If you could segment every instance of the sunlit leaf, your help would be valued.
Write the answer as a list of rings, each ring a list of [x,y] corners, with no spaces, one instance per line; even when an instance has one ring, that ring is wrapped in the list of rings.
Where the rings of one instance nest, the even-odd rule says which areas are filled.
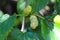
[[[7,36],[8,34],[12,29],[14,25],[14,23],[16,19],[16,15],[14,15],[12,16],[4,22],[0,24],[0,40],[4,40]]]

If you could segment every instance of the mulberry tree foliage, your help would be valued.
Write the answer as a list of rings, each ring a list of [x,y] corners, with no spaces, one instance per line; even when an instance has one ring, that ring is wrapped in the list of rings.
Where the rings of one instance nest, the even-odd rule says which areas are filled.
[[[60,20],[59,22],[60,18],[59,20],[60,14],[60,0],[18,0],[16,4],[17,4],[16,7],[17,10],[15,14],[14,12],[13,15],[9,15],[9,13],[7,12],[8,13],[3,13],[5,12],[0,9],[0,40],[59,40],[59,37],[57,33],[59,33],[60,31],[59,32],[60,28],[59,30],[60,26]],[[8,0],[4,1],[1,3],[5,5],[7,1]],[[8,8],[6,9],[8,10]]]

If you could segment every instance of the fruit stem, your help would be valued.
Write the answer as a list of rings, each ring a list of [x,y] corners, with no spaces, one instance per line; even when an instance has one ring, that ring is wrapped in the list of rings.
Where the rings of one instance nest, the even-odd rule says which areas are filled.
[[[46,19],[45,18],[41,16],[36,14],[36,16],[37,16],[42,19]]]
[[[36,16],[37,16],[42,19],[45,20],[49,21],[50,22],[55,23],[51,20],[49,20],[45,18],[42,16],[36,14]]]
[[[24,27],[25,23],[24,25],[25,18],[24,15],[23,18],[22,25],[21,32],[24,32]]]

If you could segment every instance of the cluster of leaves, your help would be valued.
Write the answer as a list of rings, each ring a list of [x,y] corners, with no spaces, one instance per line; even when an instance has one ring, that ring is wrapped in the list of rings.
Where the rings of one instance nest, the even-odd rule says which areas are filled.
[[[18,14],[15,14],[9,17],[7,20],[1,23],[0,23],[0,40],[55,40],[55,39],[53,39],[53,36],[54,36],[53,34],[54,34],[53,31],[52,31],[54,27],[54,25],[53,25],[53,21],[50,20],[53,20],[54,16],[60,13],[60,0],[55,0],[55,2],[54,1],[55,5],[54,5],[54,12],[53,13],[51,13],[51,15],[43,16],[38,12],[46,6],[47,3],[49,3],[50,0],[18,0],[18,3],[17,3],[17,12],[18,12]],[[36,25],[38,27],[35,28],[30,26],[30,21],[31,21],[31,23],[35,23],[36,24],[37,23],[37,25]],[[30,16],[33,15],[35,16],[35,19],[33,19],[33,20],[32,19],[30,20]],[[21,25],[22,24],[22,26],[20,26],[22,28],[20,29],[16,26],[19,24]],[[17,16],[19,16],[18,19]],[[37,21],[36,23],[35,21]],[[36,19],[38,19],[36,20]],[[31,7],[30,6],[31,6]],[[56,7],[57,6],[57,7]],[[31,20],[32,20],[32,21]],[[35,20],[35,21],[34,21]],[[35,26],[35,25],[34,25]],[[38,26],[37,25],[38,25]],[[50,32],[51,31],[51,32]]]

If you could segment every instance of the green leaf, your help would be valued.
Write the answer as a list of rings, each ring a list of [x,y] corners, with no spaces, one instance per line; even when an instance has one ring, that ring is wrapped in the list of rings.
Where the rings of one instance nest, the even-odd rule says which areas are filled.
[[[57,25],[54,25],[54,29],[51,31],[50,32],[50,36],[51,40],[60,40],[60,29],[55,26]]]
[[[50,39],[51,40],[60,40],[60,28],[59,30],[60,25],[58,24],[54,24],[54,27],[52,31],[51,29],[49,33]]]
[[[41,32],[42,36],[44,39],[45,40],[50,40],[49,34],[48,27],[45,20],[41,20]]]
[[[17,5],[17,10],[19,14],[24,10],[26,2],[25,0],[18,0]]]
[[[52,16],[45,16],[46,20],[46,24],[48,25],[50,31],[51,30],[54,28],[54,25],[52,21],[54,17],[54,15],[50,15]],[[47,20],[48,20],[48,21],[47,22]]]
[[[9,32],[13,29],[14,23],[16,19],[16,15],[14,15],[12,16],[4,22],[0,24],[0,40],[4,40],[7,36]]]
[[[13,40],[40,40],[38,36],[35,32],[28,32],[24,33],[20,32],[20,29],[19,31],[16,27],[10,34],[7,39],[10,40],[10,39]]]
[[[54,22],[54,28],[51,32],[50,30],[50,34],[51,40],[60,40],[60,24],[55,24]]]
[[[1,17],[0,21],[1,23],[7,20],[10,16],[11,15],[5,14]]]
[[[54,23],[54,27],[60,29],[60,24]]]
[[[50,0],[28,0],[29,5],[31,5],[33,9],[34,10],[38,11],[45,7],[46,5],[49,1]]]
[[[39,36],[40,39],[43,40],[44,40],[41,33],[41,27],[40,20],[42,19],[38,18],[38,23],[39,21],[38,26],[35,31]]]
[[[57,2],[56,0],[55,5],[55,10],[56,10],[59,15],[60,13],[60,1]]]
[[[45,7],[46,5],[49,1],[50,0],[44,0],[46,1],[42,0],[18,0],[17,7],[18,13],[21,13],[23,9],[24,9],[26,5],[31,5],[32,6],[32,10],[37,11],[38,11]]]
[[[37,6],[36,4],[37,11],[38,11],[45,7],[46,5],[49,1],[50,0],[36,0],[36,2]]]
[[[52,30],[54,28],[54,24],[51,22],[46,21],[47,24],[49,28],[49,30]]]
[[[55,31],[50,31],[50,39],[53,40],[58,40],[55,38],[57,38],[54,32]]]

